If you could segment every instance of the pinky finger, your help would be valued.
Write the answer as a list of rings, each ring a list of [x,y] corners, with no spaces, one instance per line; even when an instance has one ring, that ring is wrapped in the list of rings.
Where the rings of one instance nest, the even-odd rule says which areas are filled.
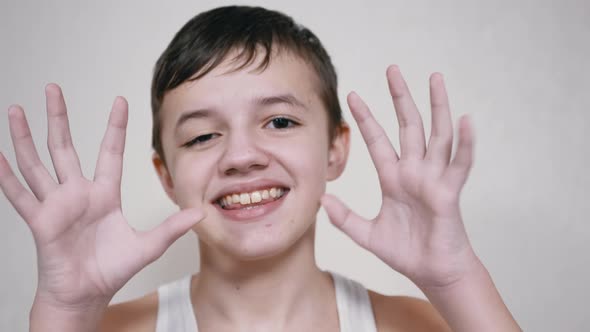
[[[40,203],[21,183],[15,175],[6,159],[2,153],[0,153],[0,186],[5,195],[23,219],[28,223],[30,223],[39,207]]]
[[[456,152],[454,158],[447,169],[446,176],[451,185],[461,188],[465,183],[469,175],[473,162],[473,158],[474,140],[472,127],[470,117],[466,115],[461,117],[459,121],[459,139]]]

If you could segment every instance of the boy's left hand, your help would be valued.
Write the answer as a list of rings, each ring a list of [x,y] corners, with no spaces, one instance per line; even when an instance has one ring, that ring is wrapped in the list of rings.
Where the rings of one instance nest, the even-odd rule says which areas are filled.
[[[357,94],[351,92],[347,101],[363,137],[377,171],[382,192],[382,205],[379,213],[371,222],[357,215],[331,194],[322,197],[322,203],[332,223],[346,233],[357,243],[373,253],[395,270],[403,274],[421,288],[446,287],[460,280],[474,267],[481,264],[470,244],[462,221],[459,204],[460,193],[471,169],[473,157],[473,138],[471,126],[466,116],[459,120],[459,140],[455,155],[451,162],[453,131],[448,99],[441,74],[434,73],[430,79],[430,91],[432,119],[431,135],[427,148],[422,120],[405,82],[397,66],[390,66],[387,71],[388,82],[400,128],[400,139],[401,157],[397,154],[383,129],[376,121],[366,105]]]

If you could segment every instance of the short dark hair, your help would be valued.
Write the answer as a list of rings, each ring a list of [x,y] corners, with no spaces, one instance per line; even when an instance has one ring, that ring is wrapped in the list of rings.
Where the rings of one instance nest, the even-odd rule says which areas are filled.
[[[258,52],[262,50],[264,57],[258,69],[263,70],[269,65],[273,49],[287,50],[298,56],[310,65],[317,76],[319,84],[319,96],[328,113],[329,125],[328,131],[331,140],[335,137],[342,122],[341,108],[338,100],[337,89],[337,74],[328,54],[317,37],[308,29],[296,23],[291,17],[279,12],[259,7],[237,6],[228,6],[213,9],[196,15],[179,30],[156,62],[151,88],[152,125],[152,147],[166,163],[161,140],[161,125],[160,110],[165,94],[185,82],[199,79],[223,62],[226,57],[231,51],[238,50],[239,54],[235,59],[243,62],[236,70],[246,67],[256,59]]]

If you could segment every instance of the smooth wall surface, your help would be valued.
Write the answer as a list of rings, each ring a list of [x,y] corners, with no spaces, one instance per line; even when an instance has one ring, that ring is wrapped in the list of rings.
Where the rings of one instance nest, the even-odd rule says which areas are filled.
[[[428,94],[428,74],[440,70],[445,76],[455,119],[462,114],[471,113],[476,132],[476,163],[462,195],[463,216],[472,244],[490,272],[510,309],[525,331],[590,331],[588,305],[590,271],[589,176],[590,153],[587,134],[590,118],[590,1],[418,1],[357,1],[353,3],[310,1],[258,1],[248,2],[283,11],[313,30],[325,44],[339,73],[341,102],[353,88],[365,99],[398,147],[397,126],[385,79],[385,67],[394,62],[401,67],[429,129],[430,117]],[[113,98],[121,94],[129,100],[130,108],[122,193],[124,212],[134,227],[148,230],[176,210],[162,190],[151,165],[149,89],[153,65],[176,31],[195,14],[228,1],[106,1],[29,1],[3,0],[0,4],[0,110],[0,149],[16,168],[5,112],[11,103],[23,104],[45,165],[51,165],[46,146],[46,123],[43,88],[49,81],[61,84],[67,99],[72,133],[86,176],[91,177]],[[28,228],[3,196],[0,200],[0,331],[26,331],[37,279],[35,246]],[[331,225],[322,211],[318,217],[317,256],[319,265],[363,282],[367,287],[388,294],[423,296],[412,283],[360,248]],[[372,218],[381,206],[377,177],[355,124],[350,160],[343,177],[328,186],[360,214]],[[115,302],[124,301],[154,290],[160,284],[198,270],[197,238],[191,233],[174,244],[162,258],[139,273],[115,296]],[[353,123],[346,106],[346,118]]]

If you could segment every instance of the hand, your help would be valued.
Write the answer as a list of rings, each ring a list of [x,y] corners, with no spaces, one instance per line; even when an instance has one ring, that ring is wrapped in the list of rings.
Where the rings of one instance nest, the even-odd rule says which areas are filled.
[[[461,217],[459,203],[460,192],[469,174],[473,157],[473,141],[471,125],[465,116],[459,122],[459,141],[455,156],[451,162],[453,131],[447,96],[441,74],[433,74],[430,79],[430,88],[432,115],[432,127],[429,145],[426,149],[422,120],[399,69],[395,65],[387,69],[388,82],[400,128],[401,158],[396,152],[381,126],[377,123],[365,103],[353,92],[348,97],[348,103],[354,118],[358,125],[377,171],[382,194],[382,204],[379,214],[371,221],[366,220],[353,212],[334,196],[326,195],[322,198],[322,203],[332,223],[346,233],[357,243],[373,253],[395,270],[406,276],[420,287],[444,287],[459,280],[478,264],[478,260],[469,242]]]
[[[159,257],[177,239],[203,218],[203,212],[198,209],[187,209],[172,216],[153,230],[146,232],[139,232],[130,227],[122,213],[120,188],[127,119],[127,102],[121,97],[116,98],[109,118],[109,122],[101,147],[93,180],[84,179],[77,154],[71,140],[65,103],[60,87],[51,83],[46,88],[48,127],[48,147],[58,180],[54,180],[38,157],[23,110],[16,105],[9,108],[10,130],[19,169],[32,192],[28,191],[18,180],[4,156],[0,153],[0,187],[9,200],[31,229],[35,241],[38,257],[38,286],[35,301],[50,306],[52,310],[62,308],[69,310],[106,306],[112,297],[128,280],[145,266]]]

